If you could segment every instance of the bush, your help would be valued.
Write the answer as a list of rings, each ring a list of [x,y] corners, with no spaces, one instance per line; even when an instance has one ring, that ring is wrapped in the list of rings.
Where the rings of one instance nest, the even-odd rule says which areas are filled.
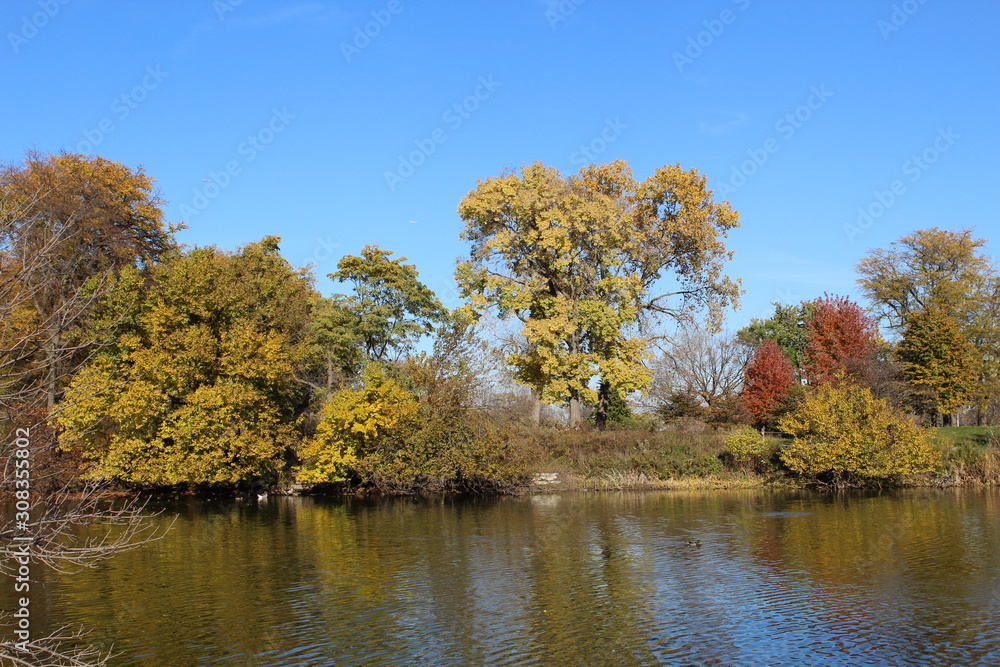
[[[463,491],[505,492],[528,482],[528,454],[513,442],[509,430],[501,428],[487,413],[472,406],[469,378],[429,359],[417,358],[394,370],[398,378],[390,377],[385,370],[373,367],[365,371],[363,389],[343,389],[335,393],[323,411],[316,437],[307,443],[299,453],[305,463],[298,471],[298,481],[324,483],[354,481],[384,493]]]
[[[681,446],[666,453],[659,471],[659,476],[664,479],[679,479],[685,477],[703,477],[722,472],[722,464],[717,456],[697,453],[687,446]]]
[[[995,484],[1000,483],[1000,449],[992,445],[982,445],[972,442],[964,441],[947,448],[942,465],[947,475],[953,483],[964,484],[974,483],[987,484]]]
[[[925,431],[916,426],[903,415],[889,407],[885,400],[875,398],[869,389],[844,383],[838,386],[825,385],[807,392],[804,401],[796,410],[779,421],[779,428],[794,438],[792,444],[781,452],[782,461],[794,472],[838,485],[849,485],[933,471],[940,457],[932,447]]]
[[[774,448],[771,443],[756,429],[749,427],[744,427],[729,434],[725,441],[725,452],[736,467],[745,469],[756,470],[762,469],[772,455]]]

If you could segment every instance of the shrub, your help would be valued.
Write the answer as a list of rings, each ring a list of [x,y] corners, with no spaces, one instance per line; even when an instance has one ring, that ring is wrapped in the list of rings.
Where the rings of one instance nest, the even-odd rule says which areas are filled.
[[[354,480],[383,492],[442,491],[508,491],[528,481],[528,455],[512,441],[510,432],[502,428],[488,414],[472,405],[469,379],[429,359],[408,360],[397,372],[399,378],[389,377],[384,370],[374,367],[365,371],[363,389],[343,389],[335,393],[323,411],[316,437],[307,443],[299,453],[305,463],[298,471],[299,481],[326,483]]]
[[[669,450],[663,458],[659,474],[662,479],[679,479],[685,477],[702,477],[722,472],[722,464],[718,457],[706,454],[698,454],[685,445],[675,449]]]
[[[939,459],[925,432],[888,405],[885,400],[875,398],[869,389],[844,383],[838,386],[826,385],[811,390],[797,409],[779,421],[778,428],[794,437],[792,444],[782,451],[781,459],[793,472],[842,485],[933,471]]]
[[[750,427],[744,427],[729,434],[725,441],[725,452],[737,467],[756,470],[762,468],[773,452],[773,446],[759,431]]]

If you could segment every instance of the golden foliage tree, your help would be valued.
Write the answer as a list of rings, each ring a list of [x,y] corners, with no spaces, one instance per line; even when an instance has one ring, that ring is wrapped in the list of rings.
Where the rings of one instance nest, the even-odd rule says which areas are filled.
[[[376,451],[379,443],[396,441],[403,432],[413,428],[419,406],[416,396],[407,390],[397,381],[387,376],[380,366],[370,366],[364,370],[361,389],[345,387],[334,393],[321,412],[321,420],[314,437],[301,448],[299,456],[306,463],[299,469],[298,480],[309,483],[329,483],[346,481],[359,456],[366,457]]]
[[[37,364],[45,389],[46,407],[50,412],[58,399],[64,379],[73,371],[71,362],[77,351],[86,350],[90,341],[82,341],[73,335],[97,297],[107,289],[109,279],[124,267],[147,267],[176,246],[172,234],[178,227],[163,223],[162,203],[148,175],[104,158],[70,154],[45,155],[29,151],[23,164],[0,167],[0,215],[6,220],[0,240],[4,263],[0,271],[9,275],[18,266],[17,300],[28,310],[35,323],[30,328],[38,333],[32,344],[40,351]]]
[[[515,316],[522,322],[527,348],[508,357],[516,369],[516,380],[534,389],[545,401],[569,403],[571,424],[579,424],[581,400],[597,405],[597,425],[603,425],[612,388],[626,394],[649,383],[646,343],[639,332],[645,318],[658,315],[679,316],[704,306],[717,324],[723,307],[738,303],[739,286],[722,272],[730,255],[722,240],[739,218],[726,202],[715,203],[704,176],[676,165],[660,167],[646,181],[635,181],[626,162],[618,161],[603,165],[591,165],[568,177],[539,163],[481,181],[460,203],[459,212],[466,225],[461,236],[472,244],[470,258],[458,266],[456,277],[464,295],[471,297],[473,309],[495,308],[501,317]],[[600,381],[598,391],[592,390],[590,384],[595,375]]]
[[[298,471],[299,481],[325,483],[351,480],[383,492],[407,492],[417,489],[433,491],[506,491],[526,481],[526,453],[512,440],[509,434],[477,398],[477,384],[484,380],[472,370],[475,331],[461,318],[456,318],[448,329],[440,333],[432,354],[421,353],[393,366],[369,365],[363,373],[363,385],[357,388],[343,387],[335,393],[323,409],[317,433],[299,452],[303,464]]]
[[[916,389],[917,401],[923,412],[930,412],[936,418],[937,412],[947,416],[963,407],[972,397],[976,379],[975,358],[973,348],[960,330],[958,322],[941,308],[931,307],[930,309],[911,314],[902,339],[897,348],[897,354],[902,364],[903,374]]]
[[[211,247],[194,249],[153,270],[151,281],[140,298],[132,329],[85,367],[73,381],[66,393],[66,406],[56,417],[63,447],[76,448],[95,463],[88,476],[148,484],[233,483],[256,477],[273,480],[280,467],[282,454],[296,445],[297,433],[294,423],[303,398],[302,386],[293,379],[296,366],[305,354],[309,304],[313,299],[311,280],[279,257],[277,237],[268,237],[230,254]]]
[[[935,227],[916,231],[892,243],[888,249],[875,249],[858,264],[859,284],[863,293],[880,308],[883,321],[897,331],[904,332],[912,316],[935,308],[955,320],[964,336],[973,346],[973,368],[976,378],[970,399],[981,422],[987,418],[990,411],[1000,410],[1000,275],[991,259],[982,252],[987,240],[973,237],[970,230],[943,230]],[[966,372],[956,367],[953,372]]]
[[[808,391],[803,402],[792,412],[779,420],[778,428],[793,437],[793,442],[781,452],[782,461],[794,472],[840,485],[864,482],[933,471],[938,461],[937,452],[932,448],[924,431],[893,409],[882,399],[875,398],[870,389],[843,382],[838,384],[825,384]]]

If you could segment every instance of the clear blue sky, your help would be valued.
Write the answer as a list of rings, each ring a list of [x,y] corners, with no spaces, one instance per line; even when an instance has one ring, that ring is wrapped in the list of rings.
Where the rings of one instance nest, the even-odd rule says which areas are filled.
[[[336,259],[371,243],[407,256],[449,307],[459,304],[450,280],[456,258],[465,254],[456,206],[477,180],[536,160],[572,173],[585,161],[627,160],[639,178],[668,162],[700,170],[741,215],[742,227],[730,235],[730,275],[744,280],[744,307],[728,317],[732,329],[771,311],[770,301],[795,302],[828,292],[856,296],[854,265],[866,252],[922,227],[972,227],[997,253],[1000,48],[1000,3],[990,0],[707,1],[697,2],[570,0],[267,2],[260,0],[5,0],[0,7],[3,119],[0,125],[0,161],[19,161],[26,149],[94,153],[144,169],[159,183],[169,220],[187,222],[182,241],[231,249],[269,234],[281,235],[283,254],[296,265],[312,262],[319,277],[335,270]],[[335,285],[324,278],[318,285],[328,294]]]

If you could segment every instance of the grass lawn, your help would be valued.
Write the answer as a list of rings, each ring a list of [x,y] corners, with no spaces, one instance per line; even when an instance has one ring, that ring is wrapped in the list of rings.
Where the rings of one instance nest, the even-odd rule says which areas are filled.
[[[991,427],[963,426],[961,427],[941,427],[932,429],[932,437],[934,441],[942,445],[958,446],[963,444],[985,446],[990,444],[991,438],[995,441],[1000,440],[1000,427]]]

